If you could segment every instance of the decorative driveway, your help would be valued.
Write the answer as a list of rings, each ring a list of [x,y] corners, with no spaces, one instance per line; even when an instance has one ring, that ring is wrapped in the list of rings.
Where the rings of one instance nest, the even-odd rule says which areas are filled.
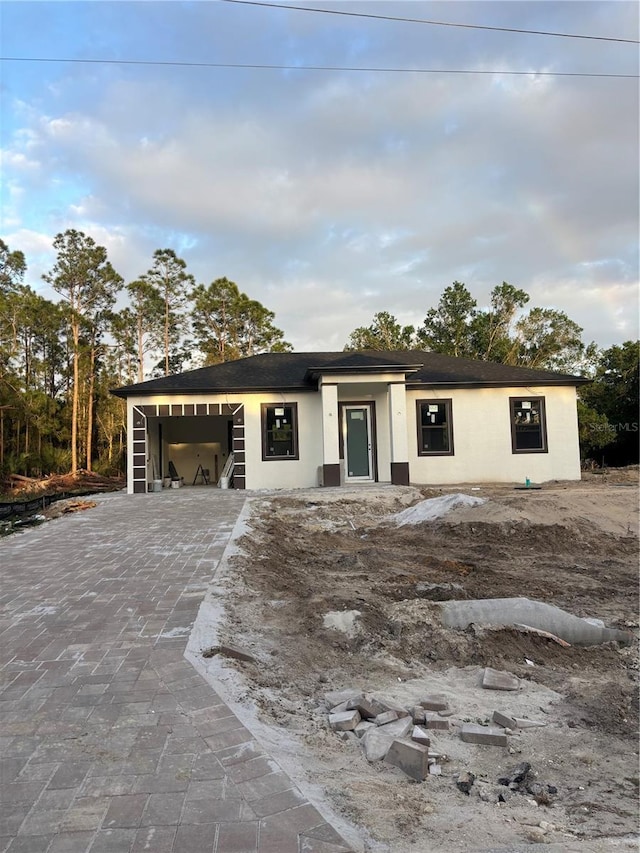
[[[121,493],[97,496],[97,506],[0,540],[0,661],[3,679],[0,697],[0,851],[12,853],[274,853],[346,853],[350,848],[183,656],[190,630],[245,499],[244,493],[194,488],[133,497]]]

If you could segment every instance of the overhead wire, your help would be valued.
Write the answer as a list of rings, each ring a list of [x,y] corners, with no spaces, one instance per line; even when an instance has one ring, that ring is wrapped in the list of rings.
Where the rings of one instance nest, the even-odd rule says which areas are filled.
[[[340,10],[325,9],[279,3],[265,2],[265,0],[219,0],[219,2],[231,3],[241,6],[267,7],[332,15],[429,25],[436,26],[484,30],[491,31],[589,40],[636,44],[640,44],[640,40],[634,39],[540,30],[452,22],[447,22],[425,19]]]
[[[347,72],[433,74],[476,75],[497,75],[543,77],[607,78],[630,79],[638,79],[640,75],[615,73],[589,72],[524,71],[493,69],[404,68],[398,67],[378,67],[274,64],[258,63],[227,63],[157,60],[104,59],[58,57],[0,57],[1,62],[64,63],[147,66],[165,66],[170,67],[234,69]]]

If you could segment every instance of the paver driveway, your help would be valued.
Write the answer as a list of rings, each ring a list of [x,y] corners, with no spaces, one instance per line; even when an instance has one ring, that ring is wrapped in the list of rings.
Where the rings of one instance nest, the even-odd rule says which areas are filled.
[[[257,853],[339,853],[350,848],[262,749],[219,697],[183,657],[189,631],[244,501],[242,492],[184,488],[147,496],[107,495],[96,498],[99,506],[0,540],[0,600],[3,608],[0,636],[3,690],[0,696],[1,789],[0,850],[18,853]]]

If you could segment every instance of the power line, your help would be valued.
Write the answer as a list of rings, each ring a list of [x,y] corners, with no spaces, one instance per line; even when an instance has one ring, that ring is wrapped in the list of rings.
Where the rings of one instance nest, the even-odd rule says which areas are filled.
[[[526,71],[473,69],[368,67],[297,65],[244,63],[223,63],[180,61],[111,59],[88,59],[57,57],[0,57],[1,62],[65,63],[145,66],[155,66],[199,68],[274,70],[342,72],[395,73],[426,74],[483,75],[532,76],[541,77],[574,77],[597,78],[638,79],[640,75],[634,74],[580,72]]]
[[[623,38],[534,30],[484,25],[447,22],[423,19],[399,17],[395,16],[337,10],[313,8],[279,3],[263,2],[259,0],[220,0],[220,2],[233,3],[239,5],[277,8],[290,10],[311,12],[324,14],[420,24],[448,27],[485,30],[493,31],[578,39],[625,43],[640,44],[639,40]]]

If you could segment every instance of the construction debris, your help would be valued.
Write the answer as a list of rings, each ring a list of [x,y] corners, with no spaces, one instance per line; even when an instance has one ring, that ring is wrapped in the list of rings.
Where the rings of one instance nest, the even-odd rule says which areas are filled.
[[[423,781],[429,774],[429,751],[427,746],[409,740],[397,739],[392,742],[385,757],[385,761],[397,767],[409,776],[417,781]]]
[[[469,796],[472,787],[476,778],[474,774],[470,772],[464,772],[459,774],[458,778],[456,782],[456,787],[462,792]]]
[[[492,718],[492,722],[506,729],[514,730],[516,726],[515,718],[509,717],[509,716],[498,711],[493,711]]]
[[[468,723],[462,726],[460,733],[461,738],[464,742],[486,745],[507,746],[508,742],[507,735],[503,730],[492,727],[486,727],[474,724]]]
[[[322,707],[328,715],[329,727],[346,741],[360,743],[369,762],[386,761],[403,770],[412,778],[422,782],[428,775],[441,775],[440,762],[448,760],[442,752],[431,749],[431,731],[445,735],[456,731],[463,742],[481,746],[508,747],[508,735],[517,730],[546,725],[537,721],[519,718],[494,709],[492,717],[493,726],[442,718],[440,714],[453,715],[445,695],[428,695],[408,709],[388,699],[381,699],[353,689],[327,692]],[[512,690],[518,686],[518,679],[508,673],[485,668],[481,686],[499,685],[491,689]],[[499,798],[488,792],[489,798],[497,802]]]
[[[218,645],[204,650],[202,653],[202,658],[211,658],[217,655],[219,655],[240,661],[255,663],[256,661],[255,657],[249,652],[237,647],[229,645]]]
[[[362,720],[358,711],[344,711],[338,713],[330,714],[329,719],[330,727],[335,731],[353,731]]]
[[[482,679],[482,687],[486,689],[509,691],[518,690],[520,685],[519,679],[511,674],[487,667],[484,671]]]

